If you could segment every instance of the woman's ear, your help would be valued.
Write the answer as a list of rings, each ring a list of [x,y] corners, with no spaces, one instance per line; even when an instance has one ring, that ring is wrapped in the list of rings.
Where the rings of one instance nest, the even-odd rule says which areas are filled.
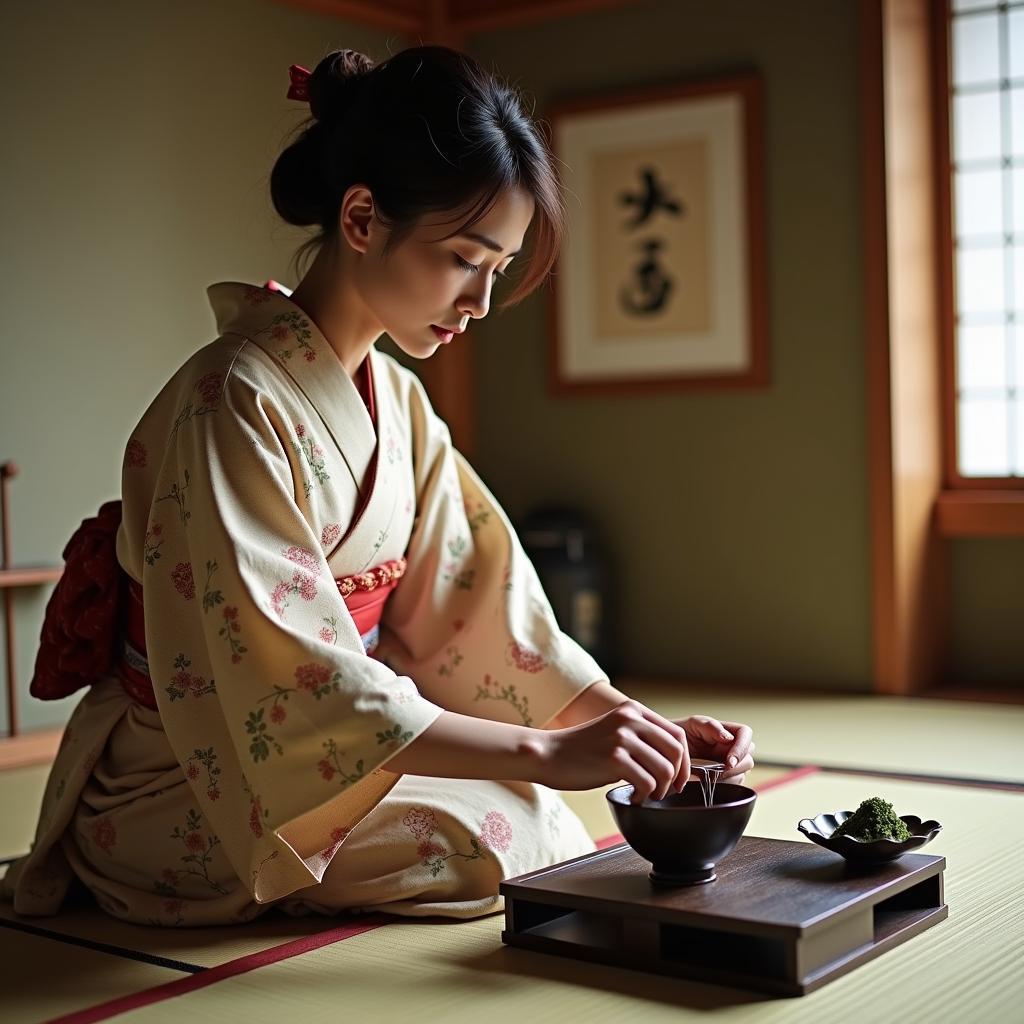
[[[366,254],[372,243],[374,231],[381,230],[382,226],[375,214],[375,208],[372,194],[366,185],[357,184],[349,187],[343,198],[339,211],[339,237],[343,238],[356,253]]]

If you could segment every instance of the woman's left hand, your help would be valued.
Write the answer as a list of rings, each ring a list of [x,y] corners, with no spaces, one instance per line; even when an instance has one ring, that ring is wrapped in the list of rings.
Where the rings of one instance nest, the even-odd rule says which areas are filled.
[[[750,727],[741,723],[719,720],[703,715],[697,715],[673,721],[686,732],[687,744],[691,757],[716,760],[727,766],[720,779],[735,784],[742,784],[746,773],[754,767],[753,755],[755,748]]]

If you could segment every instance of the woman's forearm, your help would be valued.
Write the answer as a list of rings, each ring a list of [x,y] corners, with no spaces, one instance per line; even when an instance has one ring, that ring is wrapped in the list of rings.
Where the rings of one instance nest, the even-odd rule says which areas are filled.
[[[387,761],[383,767],[391,772],[456,778],[507,779],[547,783],[544,760],[545,740],[543,733],[538,729],[468,716],[446,710],[419,736]],[[602,679],[585,689],[553,719],[543,727],[548,730],[572,727],[600,717],[629,698]]]
[[[615,707],[631,698],[614,687],[606,680],[599,680],[585,689],[553,719],[543,727],[547,729],[555,729],[566,728],[581,724],[602,716]]]
[[[454,778],[543,782],[543,757],[547,736],[538,729],[465,715],[444,710],[427,729],[400,750],[383,765],[384,770],[400,773]]]

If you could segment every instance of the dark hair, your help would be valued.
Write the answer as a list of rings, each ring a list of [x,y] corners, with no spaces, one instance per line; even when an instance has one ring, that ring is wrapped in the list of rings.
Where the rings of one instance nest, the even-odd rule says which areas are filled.
[[[270,185],[273,204],[284,221],[299,226],[319,225],[320,233],[302,244],[295,258],[337,238],[341,200],[352,183],[365,183],[372,193],[377,215],[390,231],[383,256],[412,233],[420,219],[431,212],[461,210],[475,203],[468,220],[443,238],[455,237],[483,218],[504,191],[519,187],[535,199],[536,240],[527,272],[501,307],[516,305],[543,281],[557,258],[565,228],[565,203],[544,123],[531,120],[518,93],[468,55],[442,45],[407,48],[379,63],[352,49],[336,50],[319,62],[308,83],[312,118],[299,125],[299,137],[283,150],[272,169]]]

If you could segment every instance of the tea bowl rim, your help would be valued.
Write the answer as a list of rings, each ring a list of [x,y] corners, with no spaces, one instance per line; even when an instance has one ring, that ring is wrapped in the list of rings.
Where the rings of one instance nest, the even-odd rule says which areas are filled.
[[[681,812],[709,811],[721,808],[740,807],[755,801],[758,794],[756,790],[744,785],[722,781],[718,785],[729,785],[735,788],[746,791],[746,795],[734,800],[722,803],[714,803],[710,807],[697,804],[689,806],[661,806],[646,800],[639,804],[629,803],[627,791],[632,792],[636,789],[633,784],[623,783],[611,788],[605,792],[605,797],[609,804],[634,810]],[[669,793],[669,796],[678,794]]]

